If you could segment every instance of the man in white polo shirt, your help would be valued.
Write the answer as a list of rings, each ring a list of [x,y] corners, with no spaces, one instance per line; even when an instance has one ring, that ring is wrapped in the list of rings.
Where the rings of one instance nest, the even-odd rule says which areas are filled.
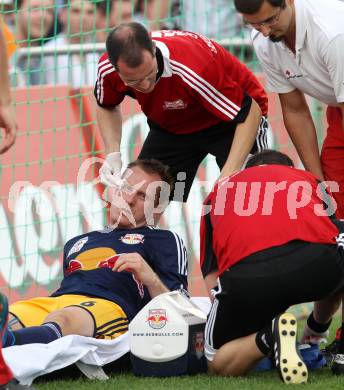
[[[268,89],[279,94],[285,126],[294,144],[305,167],[319,178],[337,182],[340,188],[332,188],[337,204],[336,216],[344,219],[344,4],[337,0],[235,0],[235,7],[241,13],[246,24],[253,28],[252,35],[253,44],[258,58],[267,77]],[[311,96],[326,104],[328,125],[327,134],[320,156],[318,146],[316,131],[304,94]],[[317,301],[315,308],[308,321],[307,334],[316,332],[318,336],[325,334],[330,323],[329,308]],[[344,356],[337,355],[334,371],[344,372]],[[339,342],[344,349],[344,335]],[[339,305],[339,301],[334,301],[333,306]]]

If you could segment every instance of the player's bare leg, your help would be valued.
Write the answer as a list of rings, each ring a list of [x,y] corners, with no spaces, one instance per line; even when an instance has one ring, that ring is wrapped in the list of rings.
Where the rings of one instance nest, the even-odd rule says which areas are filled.
[[[208,363],[210,373],[211,373],[223,376],[240,376],[246,374],[258,361],[264,357],[264,354],[260,351],[256,345],[255,340],[256,335],[254,334],[231,341],[223,345],[216,354],[213,361]]]

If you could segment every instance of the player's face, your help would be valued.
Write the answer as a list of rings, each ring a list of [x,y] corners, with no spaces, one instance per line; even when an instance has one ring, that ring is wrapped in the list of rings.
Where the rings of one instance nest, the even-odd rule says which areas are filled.
[[[158,69],[157,62],[155,55],[153,56],[149,51],[144,51],[143,56],[143,60],[142,64],[137,67],[133,68],[128,67],[125,62],[119,59],[117,65],[118,73],[124,84],[133,88],[140,92],[144,93],[148,93],[152,92],[155,86],[156,82],[156,78]]]
[[[245,24],[250,27],[254,28],[262,33],[265,37],[269,37],[270,40],[274,42],[279,42],[294,29],[295,23],[295,18],[293,0],[285,0],[285,4],[280,7],[275,7],[266,1],[262,5],[259,11],[254,14],[242,14]]]
[[[125,228],[140,227],[147,224],[147,219],[151,216],[146,213],[150,213],[154,207],[156,197],[156,193],[149,190],[150,184],[161,180],[160,176],[156,174],[145,173],[140,167],[132,167],[125,172],[123,176],[127,183],[121,191],[113,188],[109,190],[109,199],[111,203],[110,214],[111,224],[120,228]]]

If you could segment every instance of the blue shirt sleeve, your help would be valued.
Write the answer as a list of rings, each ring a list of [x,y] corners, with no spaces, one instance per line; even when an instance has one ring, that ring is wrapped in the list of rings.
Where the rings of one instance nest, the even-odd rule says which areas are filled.
[[[187,278],[188,270],[187,250],[181,238],[176,233],[166,230],[154,231],[159,234],[152,234],[150,242],[149,249],[153,263],[150,264],[164,285],[170,290],[187,290],[188,286]]]

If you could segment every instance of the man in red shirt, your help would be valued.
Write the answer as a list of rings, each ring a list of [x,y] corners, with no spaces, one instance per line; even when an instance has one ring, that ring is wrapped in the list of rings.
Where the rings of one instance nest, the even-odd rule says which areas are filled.
[[[285,312],[290,306],[298,303],[322,300],[334,294],[342,294],[344,286],[344,256],[342,239],[344,231],[343,223],[335,218],[332,199],[312,174],[295,168],[288,156],[276,151],[264,151],[249,159],[245,170],[219,181],[205,202],[201,225],[201,267],[208,288],[214,299],[205,330],[206,342],[205,349],[211,370],[217,374],[235,376],[244,374],[260,359],[265,355],[273,356],[284,383],[302,383],[307,381],[307,369],[296,349],[296,338],[297,324],[293,315]]]
[[[150,34],[140,23],[122,23],[109,33],[106,43],[107,53],[100,58],[95,92],[98,124],[105,144],[106,160],[100,171],[101,179],[107,185],[120,185],[121,156],[119,151],[121,139],[121,117],[119,106],[126,95],[136,99],[147,117],[150,130],[138,158],[154,158],[168,165],[174,177],[185,181],[185,189],[183,194],[174,194],[173,200],[186,201],[191,186],[199,165],[208,153],[214,155],[221,170],[221,176],[226,176],[240,170],[249,153],[266,148],[266,133],[268,126],[265,116],[267,112],[267,97],[263,88],[250,70],[218,44],[202,35],[183,31],[157,31]]]

